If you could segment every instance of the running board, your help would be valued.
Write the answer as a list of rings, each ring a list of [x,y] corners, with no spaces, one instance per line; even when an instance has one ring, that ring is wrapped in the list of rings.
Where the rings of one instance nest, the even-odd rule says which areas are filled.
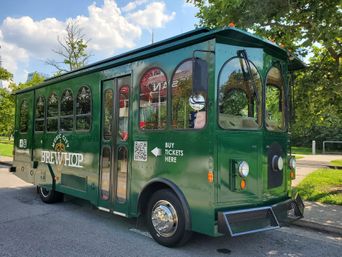
[[[218,212],[218,232],[224,234],[229,234],[233,237],[248,234],[279,228],[280,226],[271,206],[256,208],[234,211]]]

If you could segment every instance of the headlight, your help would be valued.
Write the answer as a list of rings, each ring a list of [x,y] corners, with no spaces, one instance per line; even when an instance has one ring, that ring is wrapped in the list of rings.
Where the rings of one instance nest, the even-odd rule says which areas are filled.
[[[279,170],[279,171],[283,170],[283,164],[284,166],[283,158],[280,156],[275,155],[272,160],[272,166],[273,170]]]
[[[245,161],[241,161],[243,162],[240,162],[238,170],[240,176],[244,178],[248,176],[249,172],[249,166],[247,162]]]
[[[292,156],[289,160],[289,165],[290,169],[294,169],[292,170],[296,169],[296,159],[293,157]]]

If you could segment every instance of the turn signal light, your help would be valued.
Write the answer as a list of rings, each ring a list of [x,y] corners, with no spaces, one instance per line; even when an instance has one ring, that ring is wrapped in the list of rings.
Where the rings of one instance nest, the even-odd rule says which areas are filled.
[[[242,179],[240,183],[240,187],[242,190],[246,188],[246,180],[244,179]]]
[[[209,183],[212,183],[213,181],[214,176],[213,171],[209,170],[208,173],[207,178]]]
[[[290,173],[290,177],[293,181],[295,178],[295,174],[294,170],[291,170]]]

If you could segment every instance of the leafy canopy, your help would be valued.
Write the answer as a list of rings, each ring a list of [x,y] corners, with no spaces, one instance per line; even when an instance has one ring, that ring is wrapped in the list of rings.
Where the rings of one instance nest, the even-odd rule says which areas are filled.
[[[231,22],[235,23],[238,28],[253,30],[257,34],[275,41],[284,45],[290,50],[295,51],[300,55],[305,56],[313,45],[318,43],[328,50],[329,54],[339,63],[341,56],[342,12],[340,0],[331,0],[327,1],[315,0],[290,0],[288,1],[280,0],[193,0],[187,0],[200,9],[197,16],[200,20],[200,26],[207,26],[211,28],[228,26]]]

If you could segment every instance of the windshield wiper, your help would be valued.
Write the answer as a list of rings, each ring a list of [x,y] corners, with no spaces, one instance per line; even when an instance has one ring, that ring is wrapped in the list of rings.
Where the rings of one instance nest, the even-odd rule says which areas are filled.
[[[243,59],[247,68],[247,71],[252,84],[253,90],[253,94],[255,97],[257,104],[258,107],[259,105],[259,96],[258,96],[256,84],[253,76],[249,60],[248,59],[246,50],[238,50],[237,52],[237,56]],[[241,62],[240,63],[241,67],[244,77],[245,81],[248,81],[248,78],[245,70]]]

